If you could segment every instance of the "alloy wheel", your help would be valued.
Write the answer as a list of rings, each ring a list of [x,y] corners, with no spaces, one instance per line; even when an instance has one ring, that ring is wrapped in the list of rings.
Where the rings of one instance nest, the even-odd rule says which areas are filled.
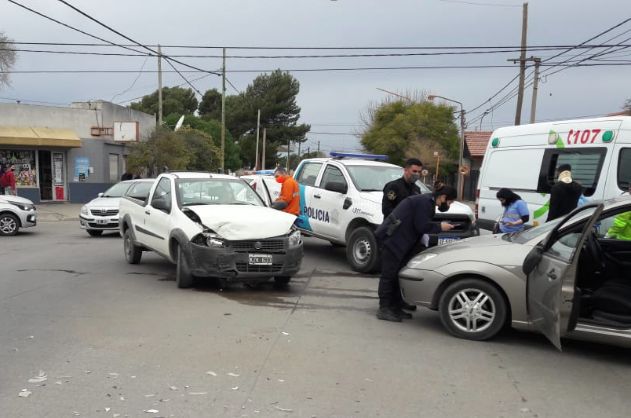
[[[496,307],[492,298],[482,290],[473,288],[468,288],[458,292],[449,300],[448,307],[449,318],[455,327],[464,332],[483,332],[493,324],[496,314]]]

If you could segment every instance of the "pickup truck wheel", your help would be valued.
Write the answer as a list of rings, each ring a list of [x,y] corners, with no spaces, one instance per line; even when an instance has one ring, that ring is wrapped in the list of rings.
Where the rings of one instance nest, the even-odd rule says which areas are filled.
[[[378,265],[379,252],[376,238],[372,230],[367,227],[359,227],[351,232],[346,248],[347,259],[354,271],[365,273],[369,273],[375,271]]]
[[[188,261],[180,245],[178,245],[177,250],[176,281],[178,288],[188,288],[192,286],[194,280],[189,267]]]
[[[0,216],[0,235],[7,236],[11,236],[16,235],[19,229],[19,223],[18,218],[14,215],[9,213],[5,213]]]
[[[87,230],[87,232],[90,236],[94,237],[99,236],[101,236],[103,232],[102,230]]]
[[[125,231],[123,238],[125,258],[129,264],[137,264],[140,262],[142,255],[142,250],[137,246],[136,246],[131,232],[129,229]],[[90,232],[103,232],[101,231],[92,231],[88,230],[88,233],[93,234]]]

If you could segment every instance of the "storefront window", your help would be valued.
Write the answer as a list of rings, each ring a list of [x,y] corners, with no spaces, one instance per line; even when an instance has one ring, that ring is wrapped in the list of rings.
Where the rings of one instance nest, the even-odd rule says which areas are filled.
[[[16,183],[17,187],[37,187],[37,172],[34,151],[20,150],[0,150],[0,163],[5,167],[14,164],[15,168]]]

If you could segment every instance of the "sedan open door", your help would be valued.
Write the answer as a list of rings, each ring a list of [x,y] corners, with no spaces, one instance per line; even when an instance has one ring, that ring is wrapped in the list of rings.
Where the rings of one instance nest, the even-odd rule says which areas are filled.
[[[523,269],[527,276],[527,302],[530,321],[561,351],[561,343],[560,338],[574,326],[570,318],[576,318],[578,303],[575,303],[575,283],[579,256],[588,234],[592,233],[595,224],[603,210],[603,204],[593,204],[577,208],[565,218],[553,229],[545,240],[533,250],[525,259]]]

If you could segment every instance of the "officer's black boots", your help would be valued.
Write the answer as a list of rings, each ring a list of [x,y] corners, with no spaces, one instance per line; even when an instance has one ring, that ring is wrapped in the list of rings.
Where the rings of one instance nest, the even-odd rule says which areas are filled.
[[[417,306],[416,305],[408,304],[404,302],[403,301],[401,308],[404,310],[411,311],[415,311],[417,310]]]
[[[402,320],[401,316],[400,316],[393,310],[389,308],[379,308],[377,315],[376,315],[378,319],[383,320],[394,322],[401,322]]]

